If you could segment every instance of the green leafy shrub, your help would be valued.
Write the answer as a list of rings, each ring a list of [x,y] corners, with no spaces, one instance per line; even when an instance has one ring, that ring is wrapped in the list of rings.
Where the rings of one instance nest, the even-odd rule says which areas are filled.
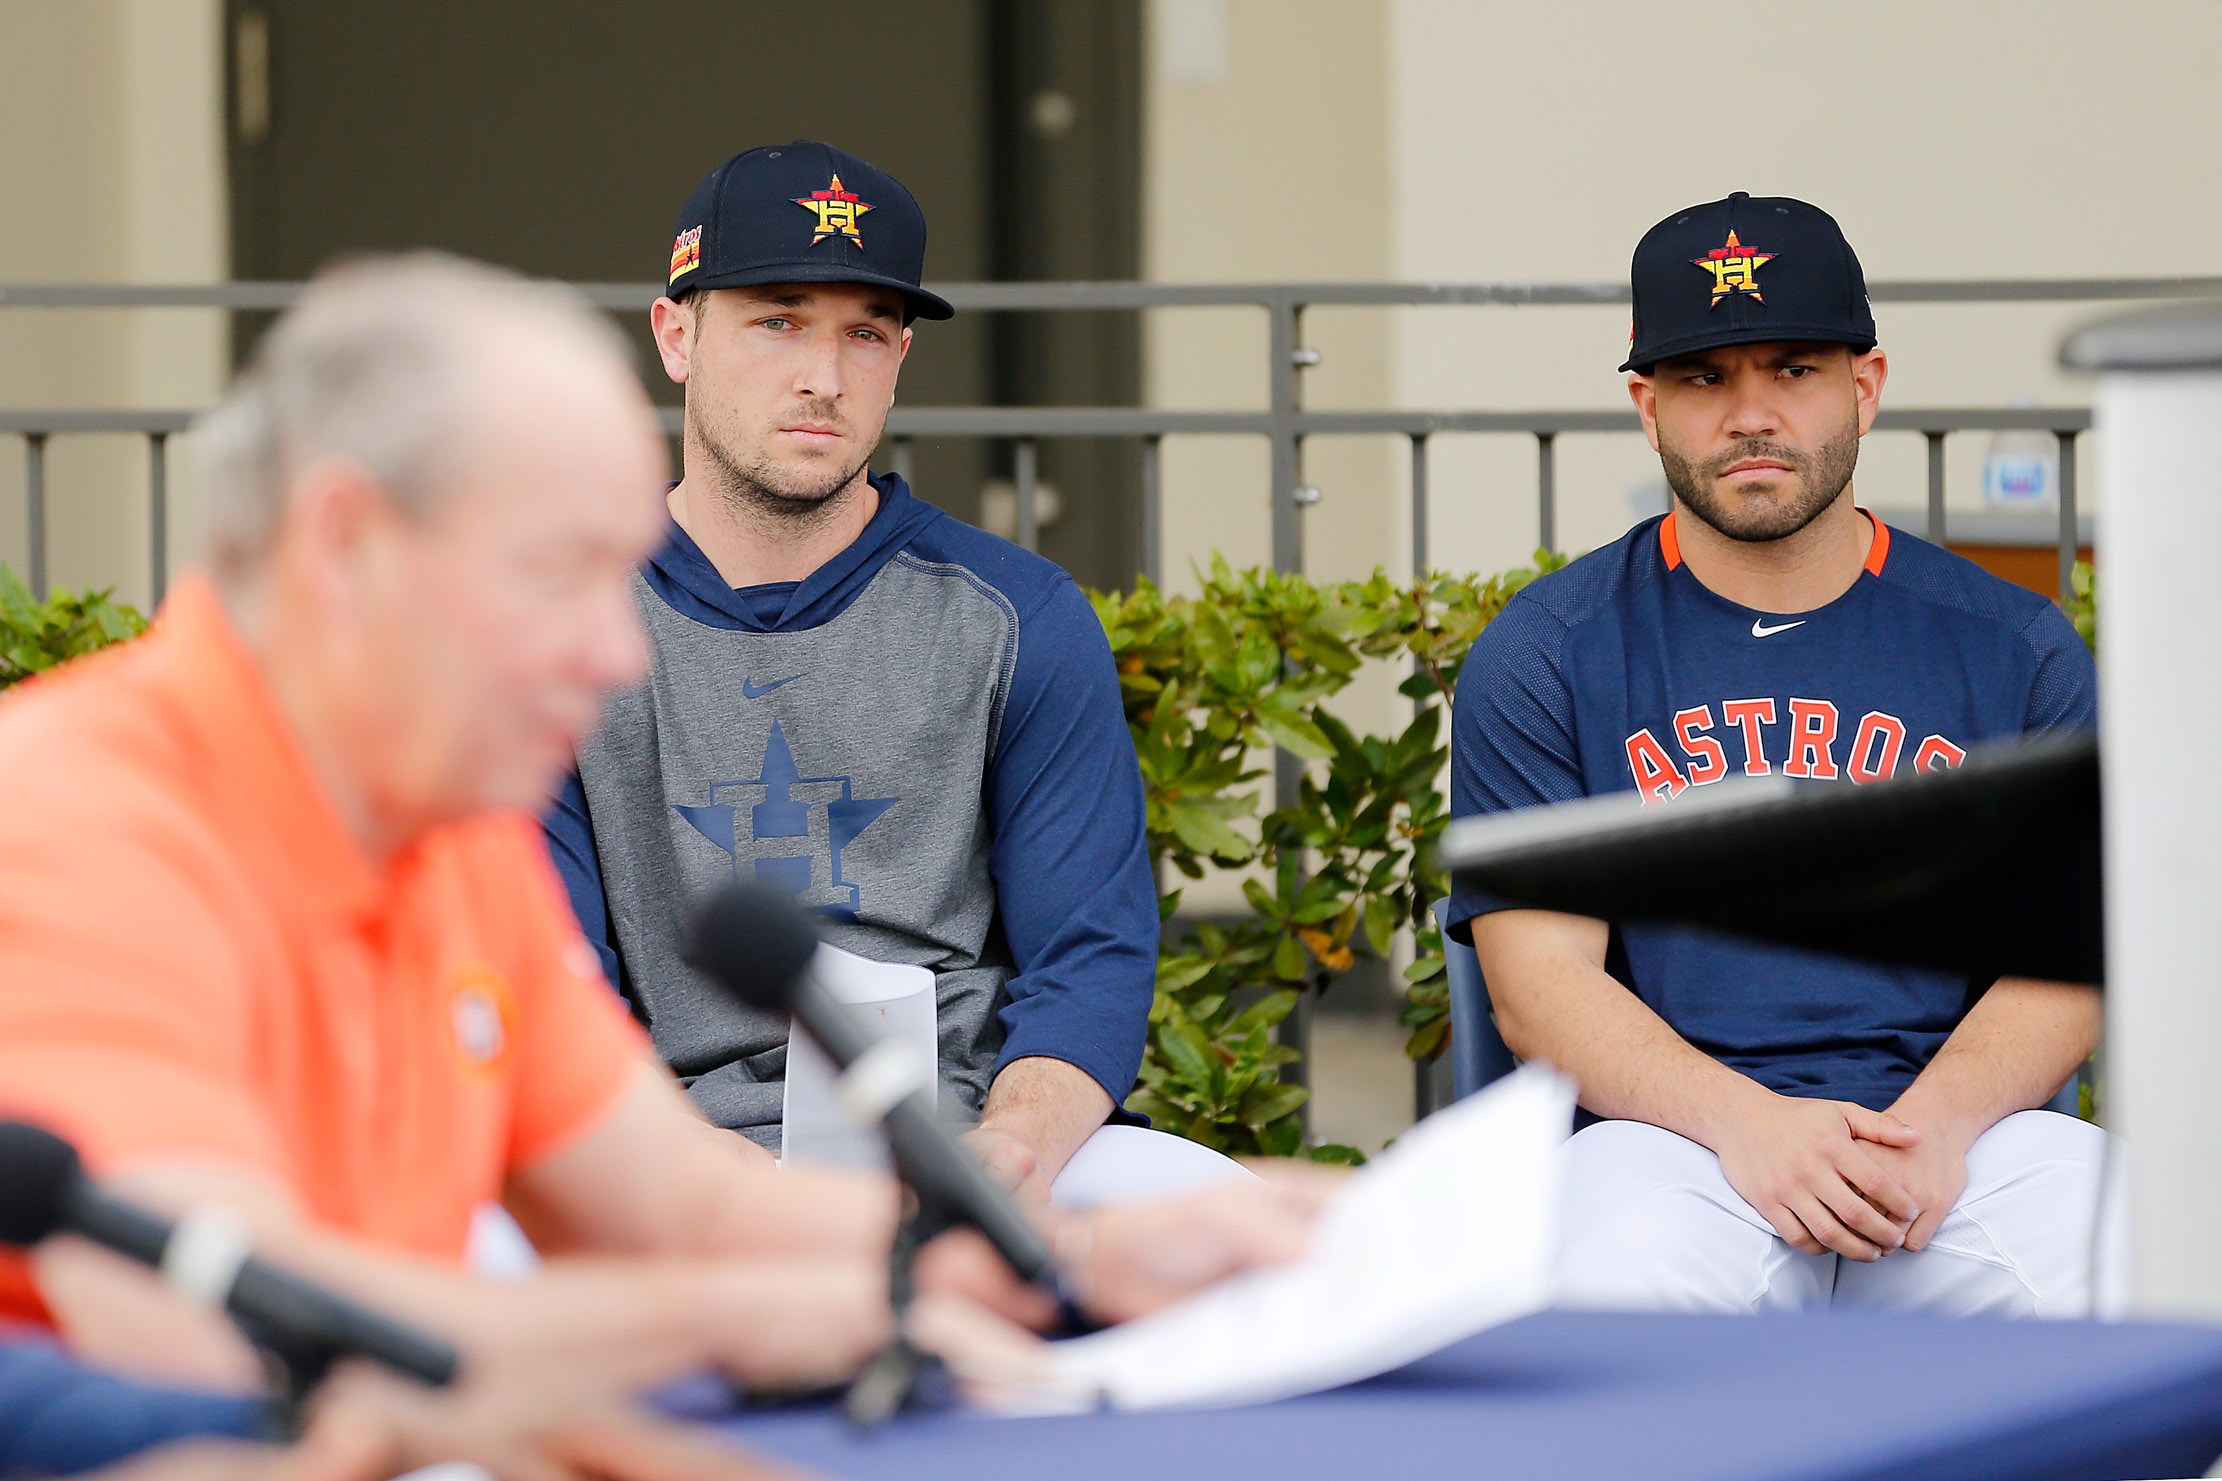
[[[1437,784],[1447,758],[1443,724],[1459,666],[1475,637],[1521,586],[1564,560],[1539,551],[1536,567],[1487,578],[1438,574],[1402,585],[1377,572],[1369,581],[1318,586],[1298,576],[1213,562],[1197,598],[1169,597],[1145,580],[1132,594],[1098,593],[1091,598],[1110,639],[1146,788],[1149,846],[1160,873],[1201,880],[1210,870],[1249,870],[1242,887],[1250,913],[1232,925],[1200,923],[1161,955],[1147,1054],[1128,1107],[1164,1128],[1229,1152],[1359,1160],[1353,1148],[1303,1147],[1299,1111],[1310,1091],[1280,1080],[1296,1053],[1273,1034],[1306,991],[1320,991],[1363,952],[1385,957],[1399,928],[1415,931],[1418,958],[1407,972],[1409,1051],[1416,1059],[1440,1055],[1448,1039],[1440,938],[1426,907],[1445,887],[1433,856],[1448,810]],[[1358,736],[1325,706],[1371,661],[1390,661],[1409,671],[1399,690],[1419,703],[1414,720],[1394,737]],[[1309,761],[1297,798],[1259,816],[1265,756],[1277,745]],[[1173,917],[1182,894],[1177,886],[1160,897],[1161,919]]]
[[[0,691],[69,659],[138,635],[147,622],[136,610],[112,600],[112,589],[79,593],[56,591],[40,602],[10,567],[0,562]]]

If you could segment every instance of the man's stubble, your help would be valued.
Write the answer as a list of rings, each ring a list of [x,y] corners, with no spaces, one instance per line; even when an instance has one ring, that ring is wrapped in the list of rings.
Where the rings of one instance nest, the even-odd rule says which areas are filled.
[[[1812,454],[1784,443],[1748,438],[1696,464],[1683,457],[1662,435],[1659,448],[1662,468],[1672,490],[1702,522],[1729,539],[1747,543],[1775,542],[1796,535],[1829,508],[1851,483],[1861,443],[1856,418],[1850,418]],[[1765,458],[1785,462],[1798,478],[1798,493],[1787,503],[1750,499],[1740,519],[1714,491],[1715,481],[1724,470],[1749,458]]]
[[[737,451],[729,440],[690,404],[686,411],[686,451],[700,454],[708,466],[701,469],[706,484],[738,515],[795,530],[817,525],[832,517],[844,493],[857,485],[878,442],[876,437],[851,460],[829,472],[785,468],[767,458],[751,458]],[[831,403],[811,402],[799,410],[798,419],[845,423],[838,410]],[[696,472],[689,459],[688,476]]]

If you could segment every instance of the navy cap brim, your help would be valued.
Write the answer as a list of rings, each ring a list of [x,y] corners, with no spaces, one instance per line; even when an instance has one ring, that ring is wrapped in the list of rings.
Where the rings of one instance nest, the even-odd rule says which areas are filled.
[[[1649,375],[1659,361],[1740,344],[1765,343],[1843,343],[1861,354],[1873,348],[1878,341],[1871,336],[1849,334],[1840,326],[1829,327],[1776,322],[1763,325],[1723,326],[1707,333],[1652,347],[1643,362],[1632,358],[1618,366],[1619,372]]]
[[[952,319],[955,310],[947,301],[928,291],[891,276],[836,261],[757,263],[747,268],[697,279],[690,273],[686,280],[669,285],[667,292],[759,286],[778,283],[833,282],[866,284],[894,289],[906,299],[915,318],[937,321]]]

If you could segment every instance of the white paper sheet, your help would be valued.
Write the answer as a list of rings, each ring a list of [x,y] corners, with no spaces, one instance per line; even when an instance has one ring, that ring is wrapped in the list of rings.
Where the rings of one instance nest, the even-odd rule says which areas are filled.
[[[1557,1200],[1554,1150],[1568,1135],[1574,1093],[1571,1082],[1544,1067],[1530,1066],[1424,1121],[1347,1181],[1324,1214],[1307,1258],[1295,1265],[1238,1276],[1147,1318],[1053,1347],[1056,1383],[998,1404],[1012,1413],[1079,1408],[1219,1407],[1264,1402],[1334,1387],[1385,1372],[1546,1304]]]
[[[831,996],[871,1022],[875,1032],[904,1044],[927,1086],[938,1082],[937,1012],[934,973],[923,967],[876,962],[821,943],[812,970]],[[783,1103],[782,1158],[851,1167],[884,1168],[891,1165],[884,1137],[876,1126],[858,1127],[840,1107],[835,1092],[836,1069],[800,1024],[791,1024]]]

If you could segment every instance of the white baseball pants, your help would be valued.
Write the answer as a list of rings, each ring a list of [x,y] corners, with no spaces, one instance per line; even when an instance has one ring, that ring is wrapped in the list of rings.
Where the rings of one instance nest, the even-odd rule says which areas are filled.
[[[2033,1110],[2010,1115],[1977,1140],[1967,1154],[1967,1189],[1923,1251],[1890,1253],[1874,1263],[1796,1251],[1727,1183],[1714,1152],[1646,1122],[1606,1121],[1584,1129],[1563,1145],[1561,1251],[1555,1272],[1558,1305],[1594,1309],[1739,1313],[1841,1306],[1928,1312],[2072,1318],[2120,1314],[2126,1294],[2125,1188],[2118,1154],[2109,1156],[2106,1132],[2053,1111]],[[2096,1210],[2102,1174],[2108,1182],[2103,1220]]]

